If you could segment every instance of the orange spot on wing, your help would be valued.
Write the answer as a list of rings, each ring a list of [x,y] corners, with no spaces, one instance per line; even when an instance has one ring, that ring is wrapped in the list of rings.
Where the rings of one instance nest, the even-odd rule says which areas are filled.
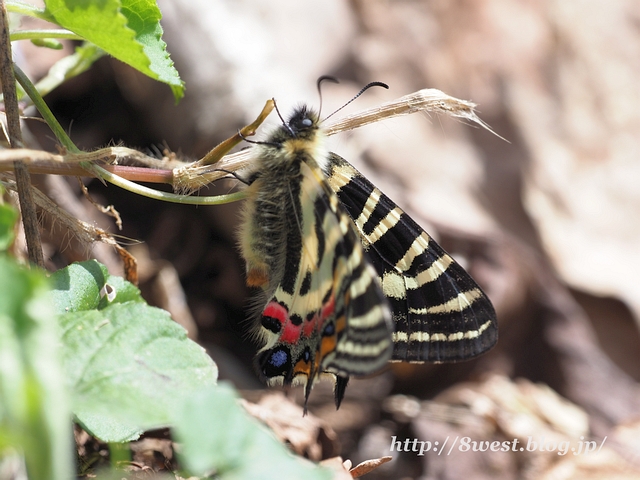
[[[247,272],[247,277],[246,282],[248,287],[262,287],[267,285],[269,281],[268,275],[265,271],[258,269],[252,269]]]
[[[331,336],[327,336],[322,338],[320,348],[319,360],[324,359],[324,357],[335,350],[337,343],[337,338],[336,334]]]
[[[337,318],[335,323],[336,329],[336,336],[346,328],[347,322],[346,315],[342,315],[342,316]]]
[[[299,360],[294,366],[293,371],[293,375],[302,374],[306,375],[308,378],[310,375],[310,369],[311,365],[310,362],[306,362],[303,360]]]

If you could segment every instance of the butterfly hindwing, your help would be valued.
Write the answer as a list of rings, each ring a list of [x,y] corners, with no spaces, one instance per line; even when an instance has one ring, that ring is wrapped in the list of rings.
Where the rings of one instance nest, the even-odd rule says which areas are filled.
[[[497,328],[493,306],[476,282],[414,221],[352,166],[338,155],[330,154],[324,169],[331,185],[354,222],[370,259],[380,277],[383,291],[391,303],[395,327],[393,360],[416,362],[451,362],[472,358],[490,349],[497,342]]]
[[[315,219],[315,230],[312,236],[323,240],[310,243],[318,246],[318,262],[301,263],[309,276],[312,291],[324,292],[329,314],[322,315],[324,339],[328,346],[321,345],[322,371],[334,373],[343,377],[364,375],[380,370],[391,356],[391,314],[386,299],[382,293],[375,269],[365,260],[363,247],[351,220],[335,194],[330,188],[322,171],[310,162],[300,165],[304,176],[301,197],[304,204],[313,205],[313,213],[308,212],[306,217]],[[341,334],[336,336],[334,345],[329,338],[334,329]],[[305,244],[310,236],[305,232]],[[301,302],[294,299],[292,305]]]
[[[265,303],[260,316],[260,335],[264,344],[257,358],[260,374],[271,384],[305,384],[307,398],[316,379],[325,373],[336,376],[336,404],[340,403],[349,376],[369,374],[381,369],[390,358],[393,347],[391,313],[374,268],[365,260],[363,246],[350,218],[329,186],[316,158],[327,158],[318,151],[312,134],[317,130],[317,118],[309,125],[301,122],[312,114],[306,111],[299,118],[294,115],[287,127],[279,129],[269,140],[259,147],[262,151],[253,168],[247,175],[251,178],[241,237],[243,252],[247,265],[249,284],[262,288]]]

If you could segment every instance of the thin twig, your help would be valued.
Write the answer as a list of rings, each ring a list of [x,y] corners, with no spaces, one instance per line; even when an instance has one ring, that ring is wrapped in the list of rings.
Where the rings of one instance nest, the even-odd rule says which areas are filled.
[[[15,85],[8,21],[4,0],[0,0],[0,79],[4,96],[5,110],[7,121],[9,140],[12,148],[23,148],[20,126],[20,115]],[[35,204],[32,197],[30,175],[25,163],[17,160],[14,164],[14,169],[28,252],[30,263],[44,269],[44,262]]]

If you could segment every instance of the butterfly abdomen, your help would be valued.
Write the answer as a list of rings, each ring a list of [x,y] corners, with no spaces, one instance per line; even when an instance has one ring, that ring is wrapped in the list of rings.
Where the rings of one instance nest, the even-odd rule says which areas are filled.
[[[289,243],[287,239],[290,235],[291,227],[290,223],[299,207],[299,194],[296,180],[299,175],[299,162],[280,165],[276,168],[264,169],[246,190],[247,196],[243,212],[243,220],[240,232],[241,247],[246,263],[248,285],[272,291],[284,277],[284,267],[291,250],[286,248]],[[290,263],[296,259],[289,258]]]

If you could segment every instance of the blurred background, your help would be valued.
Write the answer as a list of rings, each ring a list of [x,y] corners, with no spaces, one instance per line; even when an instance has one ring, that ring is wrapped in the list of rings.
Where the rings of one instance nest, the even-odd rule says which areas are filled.
[[[325,73],[340,78],[340,85],[325,84],[322,110],[328,113],[341,106],[369,81],[385,81],[391,89],[372,89],[338,115],[356,112],[426,87],[477,103],[479,115],[502,139],[474,125],[441,116],[424,114],[384,121],[331,139],[331,149],[352,163],[428,231],[473,275],[496,305],[501,336],[497,348],[475,361],[454,365],[397,365],[375,378],[350,382],[342,409],[334,411],[330,384],[317,387],[311,397],[311,420],[284,408],[283,393],[263,391],[251,366],[256,347],[247,335],[244,267],[235,245],[239,205],[204,207],[165,205],[87,179],[91,196],[121,212],[125,229],[119,231],[79,194],[75,179],[41,178],[41,188],[78,217],[142,242],[129,248],[139,261],[142,291],[150,302],[168,309],[214,357],[222,375],[273,417],[276,431],[298,452],[315,460],[340,455],[356,462],[391,454],[395,459],[365,477],[373,479],[534,478],[640,478],[640,5],[637,1],[413,0],[238,1],[160,0],[166,44],[188,90],[177,106],[168,87],[148,79],[115,60],[106,59],[46,97],[51,107],[76,144],[87,151],[116,142],[156,154],[168,148],[186,161],[195,160],[257,116],[266,100],[274,97],[284,115],[302,102],[318,107],[316,79]],[[390,451],[392,436],[440,443],[463,435],[477,441],[549,442],[547,451],[425,453]],[[49,229],[46,250],[52,269],[86,256],[88,252],[75,248],[65,232]],[[18,55],[33,78],[44,74],[55,59],[21,43]],[[599,446],[607,438],[599,453],[558,455],[553,442],[592,440]],[[113,251],[100,247],[92,253],[117,273],[120,261]],[[55,149],[51,134],[32,121],[34,139],[47,149]],[[199,194],[228,193],[235,183],[223,180]],[[300,401],[301,391],[289,391],[287,398]],[[278,124],[274,114],[266,124]]]

